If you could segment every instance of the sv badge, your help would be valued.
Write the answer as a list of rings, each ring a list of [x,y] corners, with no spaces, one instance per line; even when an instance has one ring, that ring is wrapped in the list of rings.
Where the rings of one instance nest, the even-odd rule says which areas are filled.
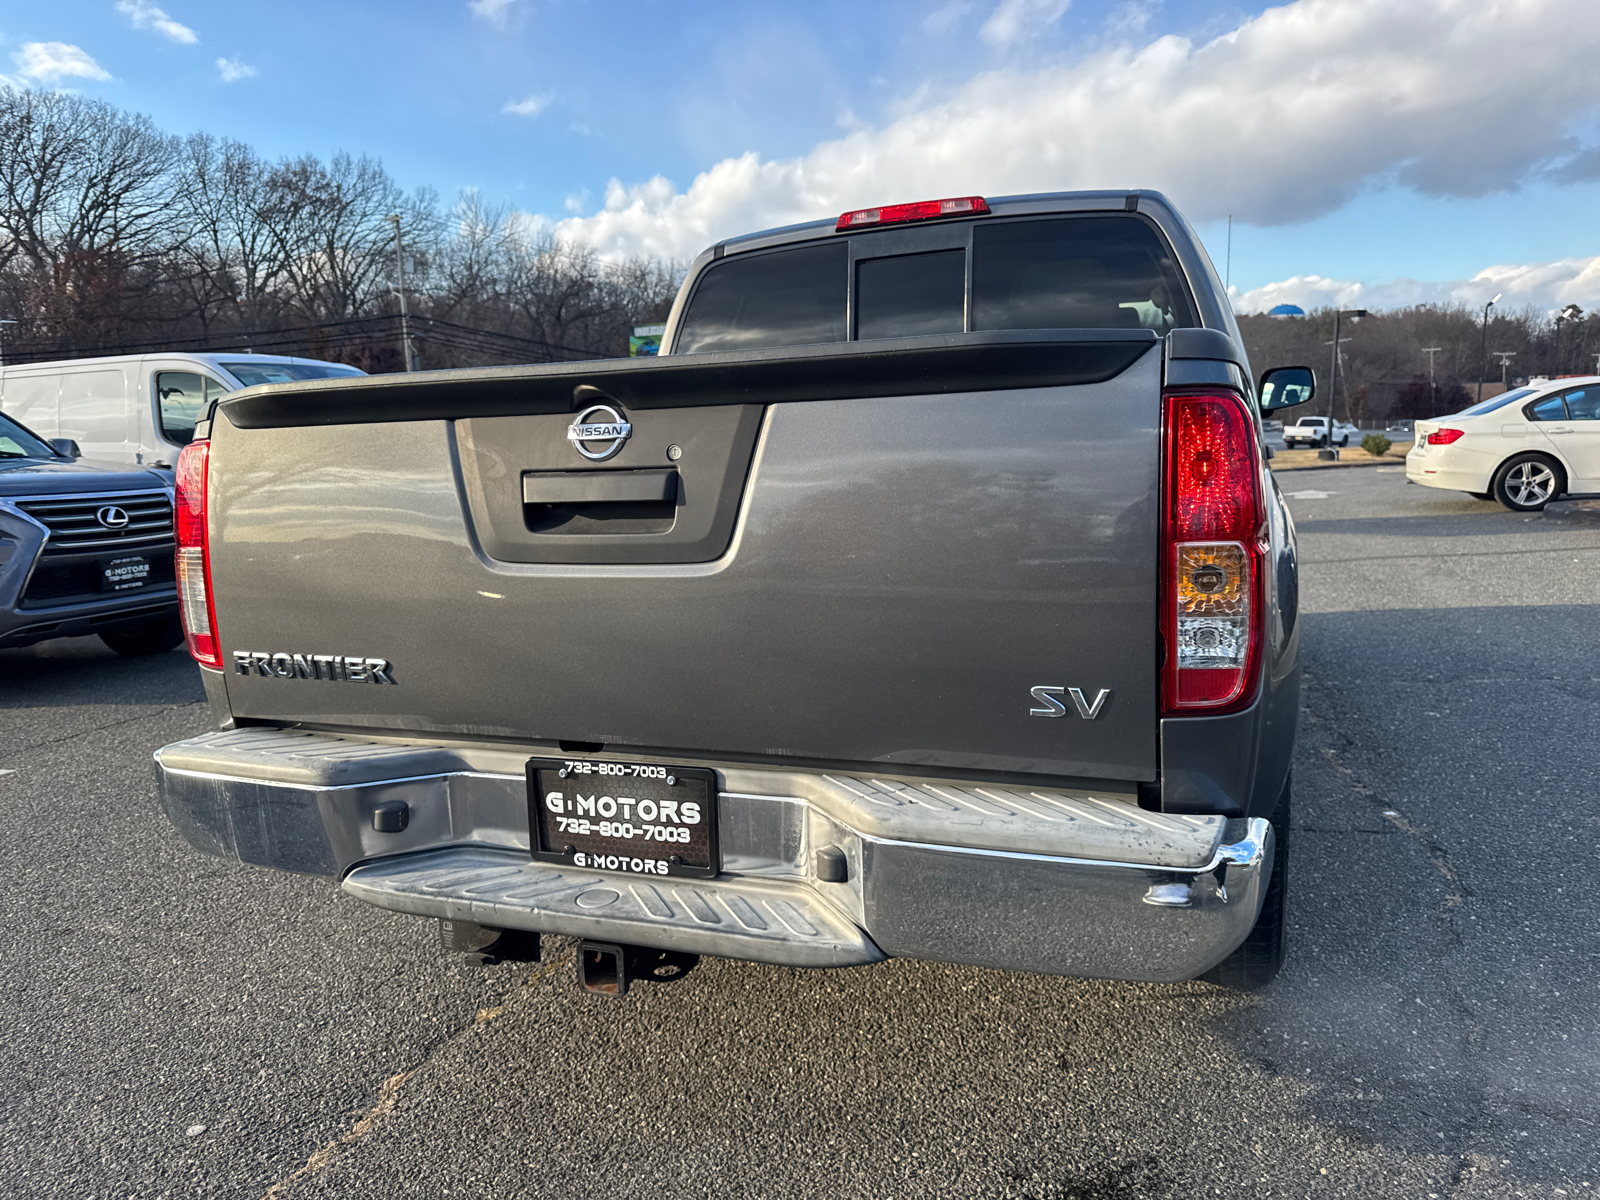
[[[1041,706],[1029,709],[1029,715],[1037,717],[1058,718],[1068,715],[1068,708],[1059,697],[1064,695],[1069,696],[1078,716],[1086,720],[1093,720],[1099,717],[1112,694],[1111,689],[1100,689],[1091,703],[1086,697],[1083,690],[1076,687],[1067,687],[1041,685],[1030,688],[1031,695]]]

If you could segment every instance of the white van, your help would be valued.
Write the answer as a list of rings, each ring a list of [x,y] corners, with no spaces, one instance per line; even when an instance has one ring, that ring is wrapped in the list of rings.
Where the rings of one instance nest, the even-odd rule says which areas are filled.
[[[204,403],[220,394],[259,384],[365,374],[354,367],[317,360],[236,352],[211,353],[156,353],[0,366],[0,409],[46,439],[72,439],[85,458],[115,463],[171,468],[180,448],[192,439],[195,420]]]

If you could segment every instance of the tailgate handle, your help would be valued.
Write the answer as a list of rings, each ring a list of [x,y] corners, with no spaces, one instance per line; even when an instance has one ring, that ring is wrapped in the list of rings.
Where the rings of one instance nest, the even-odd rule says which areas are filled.
[[[523,504],[564,505],[602,503],[675,502],[678,497],[678,470],[668,469],[539,472],[523,473]]]

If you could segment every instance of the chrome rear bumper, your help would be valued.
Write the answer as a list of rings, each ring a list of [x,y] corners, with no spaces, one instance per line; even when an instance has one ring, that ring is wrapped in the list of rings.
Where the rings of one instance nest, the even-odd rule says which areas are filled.
[[[1158,981],[1192,979],[1226,956],[1244,939],[1258,916],[1274,847],[1267,821],[1149,813],[1124,800],[1067,791],[719,767],[722,874],[711,880],[681,880],[555,867],[529,860],[523,748],[378,743],[295,731],[254,729],[210,734],[166,747],[155,756],[162,803],[184,838],[203,851],[269,867],[342,877],[344,890],[379,907],[419,915],[798,966],[846,966],[898,956],[1079,976]],[[373,812],[400,802],[407,806],[404,830],[379,833]]]

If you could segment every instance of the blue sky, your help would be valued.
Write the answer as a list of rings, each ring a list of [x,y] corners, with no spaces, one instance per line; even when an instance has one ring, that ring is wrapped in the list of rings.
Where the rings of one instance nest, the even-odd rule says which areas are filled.
[[[470,186],[615,253],[689,254],[716,237],[859,205],[936,195],[1090,186],[1155,186],[1172,194],[1198,224],[1220,268],[1226,264],[1226,213],[1235,213],[1231,274],[1246,310],[1273,299],[1472,299],[1475,275],[1502,265],[1530,304],[1600,292],[1600,71],[1600,36],[1559,0],[1524,0],[1496,7],[1459,0],[1302,0],[1274,9],[1165,0],[951,0],[768,4],[467,0],[365,4],[172,0],[0,0],[0,73],[30,85],[66,87],[147,113],[170,132],[205,131],[246,141],[269,157],[346,150],[376,155],[404,185],[430,184],[447,197]]]

